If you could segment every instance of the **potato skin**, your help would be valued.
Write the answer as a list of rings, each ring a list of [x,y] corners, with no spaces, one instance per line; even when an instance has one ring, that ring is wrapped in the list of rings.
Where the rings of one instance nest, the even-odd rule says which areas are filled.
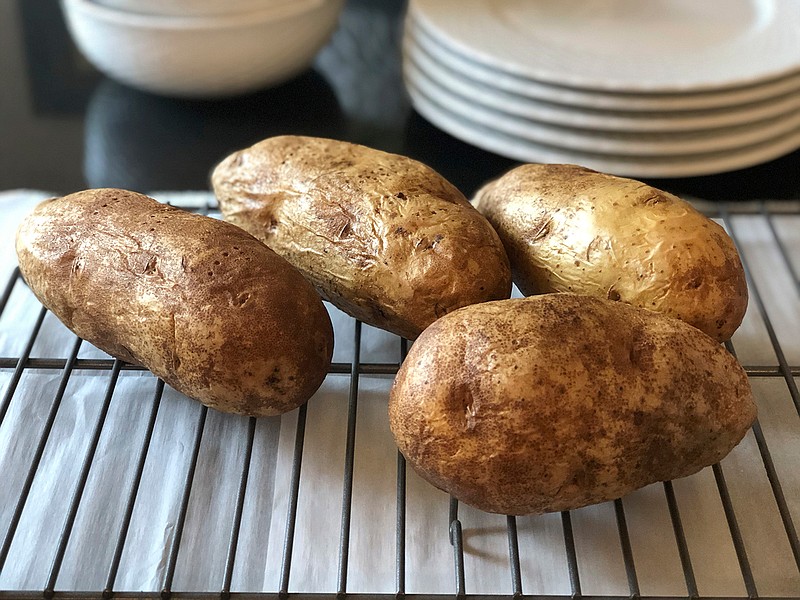
[[[75,333],[115,357],[145,367],[183,393],[221,411],[256,416],[281,414],[305,402],[321,384],[330,364],[334,337],[329,317],[317,293],[293,267],[250,235],[228,223],[168,206],[140,194],[118,189],[88,190],[43,202],[22,222],[17,234],[16,246],[21,274],[39,300]]]
[[[525,295],[567,291],[616,300],[668,314],[690,323],[721,342],[729,339],[743,320],[748,300],[747,286],[740,258],[732,241],[724,229],[675,196],[634,180],[611,176],[573,165],[551,165],[527,164],[516,168],[479,190],[473,202],[497,230],[507,250],[517,286]]]
[[[510,297],[511,273],[505,250],[493,229],[456,188],[430,168],[412,159],[345,142],[300,136],[273,137],[229,156],[215,170],[211,179],[225,219],[250,232],[297,267],[312,282],[323,297],[352,316],[412,340],[435,319],[463,305]]]
[[[566,510],[614,499],[651,483],[686,476],[722,459],[741,439],[757,415],[746,374],[731,354],[704,333],[674,318],[617,302],[565,293],[485,303],[460,309],[435,322],[415,341],[392,386],[389,405],[390,425],[399,448],[410,464],[428,481],[466,503],[486,511],[516,515]]]

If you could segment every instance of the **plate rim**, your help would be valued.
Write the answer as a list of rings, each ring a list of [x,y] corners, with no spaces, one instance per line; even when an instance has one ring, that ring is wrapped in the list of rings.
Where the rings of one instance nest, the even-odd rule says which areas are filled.
[[[689,155],[689,160],[664,162],[652,161],[634,161],[630,157],[596,154],[581,154],[541,144],[536,144],[497,132],[482,126],[475,129],[475,124],[463,123],[467,120],[446,115],[437,107],[433,107],[430,101],[415,95],[409,90],[414,109],[434,126],[455,138],[481,149],[520,162],[557,163],[578,164],[601,171],[629,177],[656,178],[680,178],[710,175],[747,168],[779,158],[800,148],[800,127],[772,140],[754,146],[749,146],[728,152],[709,153],[720,156],[711,161],[698,159],[701,155]]]
[[[753,86],[800,73],[800,57],[790,66],[765,70],[760,74],[729,78],[718,81],[684,83],[673,81],[668,84],[651,81],[623,79],[593,78],[582,75],[559,72],[550,69],[506,61],[493,55],[484,48],[479,49],[456,37],[431,19],[431,15],[422,8],[426,2],[441,4],[442,0],[409,0],[407,14],[430,33],[435,32],[436,38],[463,56],[468,56],[471,60],[495,70],[553,85],[570,88],[594,91],[612,91],[644,94],[659,93],[694,93],[708,91],[720,91],[732,88]],[[482,2],[486,0],[461,0],[460,10],[468,10],[478,2]],[[792,0],[769,0],[783,8],[792,6]],[[787,25],[782,19],[776,19],[780,24]],[[492,0],[500,3],[506,0]],[[452,22],[468,20],[463,18]],[[800,24],[800,13],[797,22]],[[535,53],[522,53],[527,55]]]
[[[417,69],[424,71],[442,87],[461,95],[460,90],[468,88],[475,94],[472,100],[481,105],[526,119],[539,120],[567,127],[592,128],[608,131],[629,132],[662,132],[707,130],[752,124],[790,113],[800,108],[800,77],[796,90],[756,102],[701,110],[655,111],[635,111],[611,110],[593,107],[573,106],[528,97],[491,86],[447,67],[432,56],[409,35],[405,35],[403,41],[403,60],[411,62]],[[774,104],[780,107],[770,109]]]
[[[618,92],[606,90],[584,90],[542,82],[493,69],[477,62],[444,45],[415,23],[413,15],[407,14],[404,24],[404,35],[411,35],[419,44],[435,46],[438,59],[454,71],[465,73],[484,84],[506,92],[570,107],[578,106],[592,109],[615,110],[634,112],[684,111],[707,110],[763,101],[782,94],[800,93],[800,71],[759,84],[705,92],[643,94],[633,92]]]
[[[455,116],[491,128],[501,133],[534,143],[551,145],[568,151],[579,152],[584,148],[586,152],[624,156],[659,157],[664,158],[685,155],[696,155],[728,151],[762,143],[800,127],[800,109],[794,111],[789,118],[779,117],[770,120],[769,126],[751,126],[742,134],[738,132],[738,138],[745,137],[745,141],[737,140],[737,134],[726,133],[722,127],[717,136],[700,136],[694,140],[669,139],[669,134],[660,133],[650,137],[639,132],[624,132],[632,139],[626,140],[607,132],[602,133],[587,129],[568,127],[522,119],[499,110],[478,106],[463,96],[445,91],[431,79],[423,81],[418,77],[407,77],[406,86],[427,97],[436,104],[447,106],[447,111]],[[682,132],[683,137],[689,137],[694,132]]]

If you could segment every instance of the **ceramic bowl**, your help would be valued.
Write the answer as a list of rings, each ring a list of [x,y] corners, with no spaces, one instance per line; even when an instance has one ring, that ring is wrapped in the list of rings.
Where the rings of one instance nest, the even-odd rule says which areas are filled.
[[[149,15],[176,16],[208,16],[251,12],[293,2],[293,0],[90,0],[94,3],[117,10]]]
[[[185,17],[148,15],[117,10],[89,0],[61,0],[70,32],[78,48],[95,67],[112,79],[142,90],[175,97],[208,98],[238,95],[280,83],[305,70],[336,27],[344,0],[297,0],[252,12],[203,17]]]

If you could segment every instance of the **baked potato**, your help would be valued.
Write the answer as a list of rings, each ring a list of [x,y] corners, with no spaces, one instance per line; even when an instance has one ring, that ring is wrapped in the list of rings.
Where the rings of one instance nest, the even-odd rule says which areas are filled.
[[[397,444],[407,461],[428,481],[467,504],[492,512],[517,515],[566,510],[614,499],[646,485],[689,475],[722,459],[741,440],[757,415],[746,374],[732,355],[700,330],[663,314],[589,296],[561,293],[484,303],[463,308],[438,319],[415,341],[392,386],[389,404],[390,426]]]
[[[24,220],[17,231],[16,247],[21,274],[39,300],[75,333],[118,359],[144,366],[174,388],[214,409],[247,415],[274,415],[296,408],[313,394],[327,374],[333,347],[333,331],[327,311],[315,290],[291,265],[247,233],[230,224],[162,204],[141,194],[115,189],[95,189],[45,201]]]
[[[611,176],[573,165],[526,164],[516,168],[480,189],[474,199],[474,204],[494,226],[506,247],[516,284],[524,295],[554,292],[573,292],[611,299],[662,312],[685,321],[720,341],[729,339],[742,321],[748,302],[747,286],[740,258],[732,241],[723,228],[675,196],[634,180]]]
[[[509,297],[511,288],[510,269],[505,251],[495,231],[457,189],[432,169],[409,158],[342,141],[298,136],[273,137],[229,156],[213,171],[212,182],[224,219],[250,232],[298,268],[330,303],[364,322],[412,339],[437,318],[464,305]]]

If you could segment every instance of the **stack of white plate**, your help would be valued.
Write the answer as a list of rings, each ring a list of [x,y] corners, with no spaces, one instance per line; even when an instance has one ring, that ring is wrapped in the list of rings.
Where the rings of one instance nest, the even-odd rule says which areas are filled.
[[[426,119],[455,137],[492,152],[525,162],[570,162],[617,174],[647,177],[678,177],[708,174],[748,167],[779,157],[800,147],[800,0],[486,0],[410,0],[403,45],[405,82],[414,106]]]

